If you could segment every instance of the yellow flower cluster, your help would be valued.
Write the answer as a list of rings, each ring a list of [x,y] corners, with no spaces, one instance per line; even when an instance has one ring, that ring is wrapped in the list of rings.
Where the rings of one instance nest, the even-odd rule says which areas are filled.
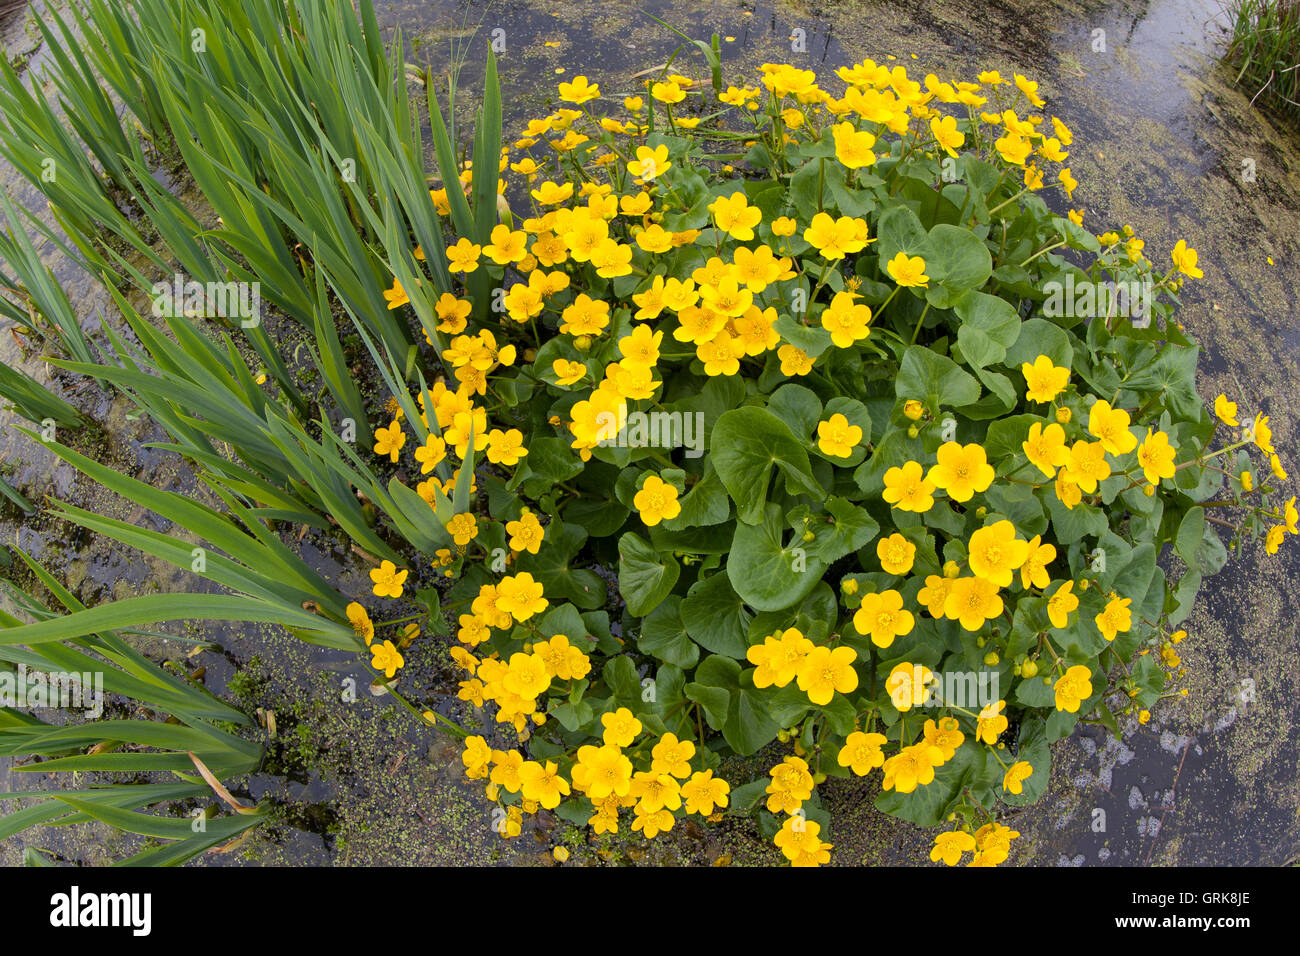
[[[643,733],[643,724],[625,706],[602,715],[603,737],[602,744],[580,746],[567,781],[554,762],[527,761],[521,752],[492,750],[481,736],[468,737],[462,756],[469,779],[488,778],[487,797],[495,802],[503,791],[520,795],[522,813],[533,813],[539,808],[553,809],[572,792],[583,794],[592,802],[594,813],[588,822],[596,834],[618,832],[620,809],[633,809],[632,829],[650,839],[673,828],[679,811],[708,818],[729,804],[730,785],[711,770],[693,770],[691,762],[696,756],[696,743],[666,732],[655,741],[634,746]],[[648,760],[644,769],[637,770],[632,757],[644,757],[648,744]],[[507,820],[503,836],[517,835],[519,828],[510,828]]]

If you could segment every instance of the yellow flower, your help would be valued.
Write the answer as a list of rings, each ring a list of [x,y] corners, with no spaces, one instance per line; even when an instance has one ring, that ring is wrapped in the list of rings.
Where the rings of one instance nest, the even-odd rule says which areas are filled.
[[[388,303],[388,309],[391,310],[398,308],[410,302],[409,296],[405,291],[400,282],[394,277],[392,289],[383,291],[384,297]]]
[[[373,592],[376,597],[383,597],[400,598],[403,591],[403,585],[410,571],[404,569],[399,571],[392,561],[384,559],[379,568],[373,569],[368,573],[373,584]]]
[[[583,378],[587,372],[586,366],[582,362],[558,359],[553,362],[552,367],[559,385],[566,386],[574,384]]]
[[[1275,453],[1271,440],[1272,433],[1269,424],[1269,417],[1258,412],[1250,431],[1251,439],[1265,454],[1271,455]]]
[[[1058,711],[1077,713],[1083,700],[1091,696],[1093,691],[1090,668],[1080,665],[1074,665],[1067,670],[1065,674],[1056,681],[1054,686],[1055,706]]]
[[[929,469],[926,478],[938,488],[945,490],[952,500],[960,502],[968,501],[976,493],[982,493],[991,485],[995,476],[994,470],[987,462],[986,453],[980,445],[974,443],[963,446],[955,442],[946,442],[937,451],[937,463]]]
[[[925,606],[932,618],[938,618],[946,616],[945,610],[947,598],[951,588],[952,579],[939,575],[928,575],[925,580],[925,586],[918,592],[917,600]]]
[[[1068,382],[1070,372],[1068,368],[1057,367],[1048,356],[1040,354],[1033,363],[1022,363],[1021,370],[1027,382],[1026,398],[1030,401],[1044,403],[1053,401],[1065,388]]]
[[[857,656],[856,650],[842,645],[833,649],[820,645],[808,653],[798,668],[797,681],[799,689],[808,694],[812,703],[821,706],[829,704],[836,691],[847,695],[858,687],[858,676],[852,665]]]
[[[382,427],[374,429],[376,441],[373,450],[378,456],[389,455],[391,463],[396,463],[399,457],[399,453],[406,441],[406,436],[402,429],[399,421],[395,419],[387,428]]]
[[[1032,148],[1032,142],[1014,131],[1009,131],[996,140],[994,145],[1001,157],[1008,163],[1015,166],[1023,166]]]
[[[481,779],[488,776],[492,759],[492,751],[482,736],[474,735],[466,738],[464,749],[462,753],[462,760],[466,768],[466,774],[469,779]]]
[[[458,240],[456,244],[447,248],[446,252],[449,262],[448,271],[469,274],[478,268],[478,260],[482,251],[482,247],[463,237]]]
[[[919,256],[910,257],[900,251],[886,264],[886,271],[900,287],[924,287],[928,285],[929,277],[925,272],[926,266],[925,260]]]
[[[522,572],[516,575],[504,577],[497,586],[497,596],[496,605],[498,609],[509,613],[515,621],[521,622],[545,610],[549,603],[543,596],[543,585],[535,581],[529,572]]]
[[[676,487],[664,481],[657,474],[647,476],[641,488],[634,494],[633,505],[646,526],[654,526],[666,519],[676,518],[681,513],[681,506],[678,500],[678,491]]]
[[[556,634],[548,641],[537,642],[533,646],[533,651],[541,657],[548,671],[561,680],[578,680],[590,672],[590,659],[578,648],[573,646],[566,635]]]
[[[814,359],[801,349],[789,344],[782,344],[776,352],[780,363],[781,374],[789,376],[799,376],[806,375],[812,368],[814,364]]]
[[[573,196],[574,188],[573,184],[568,182],[561,184],[548,180],[541,183],[537,188],[530,190],[530,195],[541,205],[556,205],[567,201]]]
[[[601,721],[603,728],[603,741],[607,746],[620,747],[628,747],[642,731],[642,724],[627,707],[620,707],[616,711],[606,713],[601,716]]]
[[[672,733],[665,733],[652,748],[652,760],[651,771],[683,779],[691,775],[690,761],[694,756],[697,749],[692,741],[681,741]]]
[[[1069,451],[1065,446],[1065,432],[1061,425],[1054,423],[1049,424],[1045,427],[1040,423],[1036,422],[1030,426],[1027,440],[1021,445],[1029,461],[1037,467],[1048,479],[1054,476],[1057,468],[1066,465],[1069,461]]]
[[[986,705],[977,716],[976,739],[991,746],[996,745],[998,737],[1007,729],[1009,722],[1007,717],[1001,714],[1007,705],[1003,699]]]
[[[709,816],[718,808],[724,808],[728,805],[730,786],[725,780],[713,777],[713,770],[697,771],[681,787],[681,795],[686,812]]]
[[[1020,568],[1021,585],[1026,589],[1033,587],[1044,589],[1050,585],[1050,575],[1045,568],[1056,558],[1057,550],[1052,544],[1042,542],[1041,536],[1035,535],[1028,543],[1028,555],[1024,563]]]
[[[653,98],[669,105],[680,102],[685,99],[686,94],[677,82],[655,82],[651,88],[651,94]]]
[[[1070,580],[1061,584],[1053,595],[1048,600],[1047,609],[1050,622],[1055,629],[1065,629],[1068,625],[1068,616],[1079,606],[1079,598],[1073,593],[1074,581]]]
[[[803,802],[811,797],[814,782],[806,761],[796,756],[787,756],[784,760],[770,771],[771,782],[764,792],[769,796],[766,805],[769,812],[793,814]]]
[[[1028,558],[1029,546],[1027,542],[1016,537],[1015,527],[1009,520],[1003,520],[973,532],[968,549],[968,562],[972,573],[978,577],[986,579],[999,588],[1011,586],[1015,570],[1020,568]]]
[[[1061,500],[1071,507],[1079,500],[1076,493],[1080,490],[1091,494],[1097,490],[1098,483],[1108,478],[1112,470],[1105,458],[1106,449],[1103,442],[1088,442],[1080,440],[1075,442],[1069,451],[1069,459],[1058,476],[1058,483],[1063,481],[1069,486],[1074,486],[1076,495],[1072,501]],[[1125,429],[1123,434],[1128,434],[1136,446],[1136,439]]]
[[[1124,633],[1129,631],[1131,627],[1131,599],[1123,599],[1115,598],[1110,600],[1104,610],[1099,614],[1095,616],[1095,622],[1103,637],[1108,641],[1113,641],[1118,633]]]
[[[820,824],[815,821],[792,817],[785,821],[782,828],[774,837],[774,843],[791,863],[791,867],[812,867],[829,863],[831,846],[820,839]]]
[[[928,511],[934,504],[933,494],[936,489],[935,483],[924,476],[922,467],[918,462],[909,461],[900,466],[888,468],[884,476],[884,484],[883,499],[899,510],[920,513]]]
[[[696,355],[704,365],[704,370],[707,376],[731,376],[738,373],[740,366],[739,359],[745,354],[746,348],[744,341],[724,331],[720,331],[711,338],[697,344]]]
[[[446,444],[441,438],[430,433],[427,437],[424,445],[416,449],[415,458],[421,465],[420,474],[426,474],[434,469],[446,456]]]
[[[509,547],[515,551],[526,551],[532,554],[537,554],[544,536],[544,530],[538,519],[532,512],[525,508],[520,519],[506,522],[506,530],[510,536]]]
[[[773,220],[771,224],[771,228],[774,235],[778,237],[788,237],[794,234],[797,229],[797,222],[792,218],[783,216]]]
[[[925,705],[930,694],[929,685],[934,679],[934,674],[927,666],[903,662],[893,668],[885,682],[886,690],[894,707],[902,713],[914,707]]]
[[[814,646],[797,628],[789,628],[783,632],[765,637],[763,644],[749,646],[746,656],[748,661],[756,666],[753,676],[754,687],[761,689],[771,686],[781,688],[787,686],[796,677],[800,664]]]
[[[1018,73],[1014,75],[1014,82],[1017,87],[1035,107],[1041,108],[1045,105],[1045,101],[1041,98],[1037,92],[1039,84],[1030,80]]]
[[[955,117],[945,116],[941,118],[931,118],[930,123],[930,130],[938,146],[950,156],[957,157],[957,150],[965,143],[965,135],[958,129]]]
[[[821,326],[831,332],[832,343],[841,348],[849,348],[856,342],[869,336],[870,330],[868,324],[873,316],[870,308],[864,304],[855,303],[852,295],[847,292],[839,292],[834,295],[830,304],[822,313],[820,317]]]
[[[557,85],[561,101],[579,104],[585,103],[600,97],[599,85],[589,83],[586,75],[579,75],[571,82],[562,82]]]
[[[634,814],[633,830],[642,832],[647,839],[652,839],[660,833],[671,829],[675,821],[673,813],[667,808],[656,810],[642,810],[642,804],[638,803],[634,809]]]
[[[1132,451],[1137,445],[1137,439],[1129,429],[1131,419],[1129,414],[1121,409],[1113,409],[1108,401],[1099,399],[1089,408],[1088,431],[1099,439],[1106,452],[1112,455],[1121,455]]]
[[[457,633],[457,640],[470,646],[477,646],[491,637],[488,625],[471,615],[460,615],[458,620],[459,626]]]
[[[1179,239],[1171,253],[1171,257],[1178,271],[1191,278],[1203,278],[1203,271],[1197,267],[1197,251],[1188,247],[1185,240]]]
[[[1240,426],[1237,417],[1237,403],[1228,400],[1225,394],[1220,393],[1216,398],[1214,404],[1214,413],[1221,421],[1230,426],[1235,427]]]
[[[884,777],[882,788],[886,790],[894,790],[899,793],[912,793],[918,785],[927,785],[933,781],[935,768],[943,764],[943,755],[940,749],[925,742],[921,742],[904,748],[897,754],[885,761],[883,765]]]
[[[889,537],[878,540],[877,547],[877,555],[881,563],[883,570],[890,574],[897,575],[906,574],[912,567],[917,546],[899,533],[893,533]]]
[[[1033,768],[1031,764],[1025,761],[1017,761],[1007,770],[1004,776],[1003,790],[1015,795],[1021,794],[1023,789],[1023,782],[1033,774]]]
[[[887,740],[883,734],[855,731],[848,735],[843,746],[840,750],[837,759],[838,766],[850,768],[855,775],[865,776],[873,769],[882,766],[885,759],[882,749]]]
[[[1266,552],[1271,555],[1277,553],[1286,533],[1286,529],[1284,525],[1275,525],[1270,528],[1266,535],[1265,542]]]
[[[986,578],[978,577],[959,577],[952,582],[945,603],[945,617],[958,621],[965,630],[974,632],[980,630],[988,620],[992,620],[1003,613],[1004,605],[996,584]]]
[[[672,164],[669,160],[669,151],[667,145],[661,145],[654,147],[644,146],[637,147],[636,158],[628,163],[628,169],[631,174],[644,180],[652,180],[669,169]],[[649,208],[650,200],[647,194],[646,200],[644,212]],[[628,209],[624,209],[624,213],[628,213]]]
[[[364,607],[359,602],[350,602],[346,608],[346,613],[355,633],[362,638],[367,646],[371,645],[374,635],[374,627]]]
[[[558,773],[558,766],[551,760],[543,764],[531,760],[523,763],[519,771],[522,795],[525,799],[537,801],[544,809],[552,810],[558,807],[562,797],[570,794],[570,784]]]
[[[476,517],[470,513],[462,513],[453,516],[445,526],[448,533],[452,535],[454,542],[457,546],[465,546],[477,536],[477,526]]]
[[[1072,174],[1071,169],[1067,167],[1063,167],[1058,172],[1058,180],[1065,191],[1068,198],[1072,197],[1073,192],[1078,186],[1078,181]]]
[[[618,348],[626,363],[650,367],[657,363],[660,355],[660,346],[663,336],[663,331],[651,332],[650,327],[646,325],[637,325],[631,334],[618,339]]]
[[[585,745],[579,748],[576,763],[571,774],[573,785],[584,793],[595,802],[614,795],[620,797],[627,796],[631,787],[632,763],[615,745],[606,744],[600,747]],[[614,817],[614,825],[609,832],[616,832],[617,809],[607,815]]]
[[[491,463],[509,466],[517,465],[520,459],[528,454],[527,448],[523,447],[523,436],[521,430],[512,428],[506,431],[498,429],[492,429],[487,435],[487,458]]]
[[[863,432],[861,427],[850,424],[844,415],[837,413],[827,420],[819,422],[817,427],[818,447],[824,454],[835,457],[846,458],[851,457],[856,447],[862,440]]]
[[[1174,463],[1176,449],[1172,446],[1166,433],[1148,428],[1146,437],[1138,451],[1138,461],[1148,482],[1158,484],[1161,479],[1174,477],[1176,469]]]
[[[834,260],[844,258],[845,255],[859,251],[875,239],[867,239],[868,229],[865,220],[846,217],[834,219],[826,213],[820,211],[813,218],[810,224],[803,234],[803,238],[818,250],[823,258]]]
[[[385,677],[391,679],[404,664],[403,658],[391,641],[386,640],[379,644],[372,644],[370,648],[372,655],[371,667],[384,673]]]
[[[728,197],[718,197],[708,207],[713,216],[717,227],[732,238],[742,241],[754,239],[754,228],[761,220],[761,210],[749,204],[744,191],[736,191]]]
[[[635,237],[635,242],[640,249],[653,254],[660,254],[668,251],[673,248],[673,234],[656,223],[638,232]]]
[[[885,648],[891,646],[896,637],[910,633],[914,626],[914,615],[903,608],[903,599],[898,591],[890,589],[883,592],[865,595],[853,619],[854,626],[861,635],[868,636],[876,647]]]
[[[499,224],[493,228],[490,244],[483,247],[482,252],[487,254],[495,264],[504,265],[522,261],[526,255],[527,234],[522,231],[512,231],[507,225]]]
[[[953,717],[941,717],[937,723],[933,720],[926,720],[923,729],[923,738],[926,743],[936,747],[941,751],[944,761],[952,759],[957,748],[961,746],[965,739],[965,735],[960,729],[957,719]]]
[[[976,848],[975,840],[972,835],[964,831],[953,831],[937,835],[934,839],[934,846],[930,853],[930,859],[934,862],[942,861],[946,866],[956,866],[965,852],[974,852]]]
[[[876,154],[871,150],[876,141],[875,136],[865,131],[858,131],[852,123],[846,122],[835,125],[832,130],[837,158],[845,168],[856,169],[870,166],[876,162]]]
[[[576,336],[599,334],[609,323],[609,303],[602,300],[594,300],[585,293],[579,293],[573,303],[563,308],[562,321],[559,327],[559,332]]]

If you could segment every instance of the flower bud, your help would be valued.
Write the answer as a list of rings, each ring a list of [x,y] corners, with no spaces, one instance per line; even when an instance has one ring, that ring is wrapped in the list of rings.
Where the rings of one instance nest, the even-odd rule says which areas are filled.
[[[1067,407],[1060,407],[1056,413],[1056,418],[1057,422],[1063,425],[1069,423],[1072,418],[1072,411]]]
[[[924,412],[924,407],[922,403],[914,399],[910,399],[905,402],[903,410],[905,416],[912,421],[918,421],[922,416]]]

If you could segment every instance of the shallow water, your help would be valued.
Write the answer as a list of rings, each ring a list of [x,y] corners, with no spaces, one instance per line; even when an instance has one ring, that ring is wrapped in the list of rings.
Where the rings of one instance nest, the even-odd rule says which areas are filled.
[[[759,62],[788,59],[827,75],[837,66],[893,54],[913,72],[969,77],[991,67],[1039,80],[1051,108],[1076,131],[1071,161],[1093,231],[1131,223],[1157,262],[1180,237],[1199,250],[1207,278],[1186,287],[1182,320],[1206,348],[1199,388],[1271,414],[1278,448],[1292,449],[1298,324],[1292,310],[1300,268],[1300,142],[1253,110],[1214,65],[1223,19],[1206,0],[1107,3],[908,0],[902,3],[761,4],[669,1],[643,7],[694,37],[722,34],[725,80],[752,80]],[[1011,860],[1034,865],[1283,863],[1300,856],[1300,663],[1293,554],[1234,556],[1225,572],[1204,588],[1181,651],[1190,695],[1161,703],[1145,728],[1132,721],[1122,743],[1089,726],[1055,747],[1051,786],[1044,800],[1007,820],[1023,834]],[[461,778],[456,746],[430,729],[414,727],[390,702],[363,693],[355,705],[341,701],[341,681],[361,673],[348,659],[252,628],[193,628],[223,647],[185,662],[206,668],[209,688],[229,688],[245,706],[275,710],[278,726],[271,771],[251,780],[247,792],[284,801],[286,823],[262,831],[246,848],[248,858],[267,863],[416,863],[541,861],[552,844],[578,836],[563,822],[504,844],[492,833],[488,808]],[[681,40],[630,6],[589,1],[378,3],[380,17],[415,42],[410,59],[445,71],[453,48],[466,49],[458,114],[470,115],[481,74],[481,44],[494,28],[505,31],[501,68],[508,123],[548,111],[556,81],[585,72],[609,97],[637,91],[632,74],[665,63]],[[84,597],[192,587],[190,577],[42,519],[19,522],[7,512],[1,531],[72,577]],[[926,858],[928,833],[873,811],[876,784],[833,780],[826,787],[838,863],[911,863]],[[684,825],[647,849],[607,846],[599,856],[617,861],[772,862],[773,853],[746,824],[703,829]],[[147,481],[193,492],[193,477],[141,444],[157,436],[126,418],[124,403],[90,395],[81,401],[108,418],[106,453]],[[129,516],[133,505],[105,500],[45,452],[0,434],[0,457],[22,462],[10,480],[33,499],[48,493]],[[403,680],[456,716],[455,677],[439,640],[424,638],[411,651]],[[51,263],[90,317],[104,301],[76,271]],[[700,55],[687,48],[673,69],[704,73]],[[26,45],[20,25],[5,32],[11,52]],[[321,553],[321,563],[349,576],[339,554]],[[17,846],[0,844],[0,863],[16,858]],[[13,342],[0,336],[4,361],[13,361]],[[64,840],[67,855],[97,857]],[[46,833],[36,832],[34,845],[55,845]],[[799,29],[807,52],[791,52]],[[0,789],[13,776],[0,766]]]

